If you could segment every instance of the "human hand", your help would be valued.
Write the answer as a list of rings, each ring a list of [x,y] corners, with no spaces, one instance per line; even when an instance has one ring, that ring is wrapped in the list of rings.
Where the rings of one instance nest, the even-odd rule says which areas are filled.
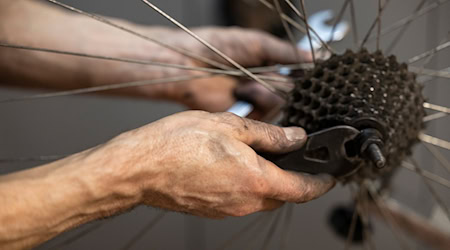
[[[170,116],[119,136],[97,149],[100,154],[94,153],[91,158],[111,156],[108,162],[108,168],[103,170],[115,176],[115,183],[105,183],[106,187],[120,188],[141,198],[139,202],[152,206],[213,218],[221,218],[227,216],[241,216],[256,212],[275,209],[285,202],[304,202],[317,198],[334,186],[334,179],[328,176],[312,176],[283,170],[260,156],[255,152],[283,153],[300,148],[307,139],[304,130],[296,127],[284,128],[256,121],[238,117],[229,113],[212,114],[200,111],[189,111]]]
[[[1,9],[1,21],[9,24],[0,30],[0,34],[6,43],[100,56],[151,61],[197,67],[211,67],[209,65],[135,36],[81,15],[73,15],[39,2],[29,1],[4,2]],[[75,89],[120,83],[164,78],[177,76],[196,76],[205,72],[187,70],[80,57],[7,48],[0,48],[0,75],[6,84],[61,89]],[[193,109],[200,109],[212,112],[225,111],[236,101],[233,92],[246,79],[220,76],[181,82],[164,83],[130,88],[117,89],[109,93],[175,101]],[[209,42],[244,67],[262,66],[279,63],[292,63],[298,61],[291,45],[268,34],[254,30],[235,28],[206,27],[192,30],[197,34]],[[152,27],[134,24],[121,20],[110,18],[115,23],[176,48],[187,50],[191,53],[225,63],[223,59],[181,30],[163,27]],[[256,103],[255,108],[264,114],[266,108],[283,101],[273,96],[263,99],[263,104]],[[302,60],[309,61],[310,57],[308,53],[298,51]],[[27,58],[27,67],[23,67],[23,58]]]
[[[244,77],[239,78],[226,76],[216,76],[216,77],[173,83],[163,83],[156,86],[151,86],[141,89],[141,94],[153,95],[155,89],[163,90],[164,98],[181,103],[192,109],[199,109],[214,112],[225,111],[236,101],[236,97],[242,98],[253,103],[255,108],[252,118],[259,119],[272,108],[283,104],[284,100],[258,84],[254,81]],[[277,64],[286,64],[298,62],[300,56],[300,61],[309,62],[312,58],[308,52],[300,51],[293,51],[292,45],[266,33],[249,29],[233,28],[208,27],[193,29],[195,33],[207,41],[244,67],[253,67]],[[157,39],[174,47],[184,49],[196,55],[216,61],[229,66],[229,63],[183,31],[170,29],[159,29]],[[207,64],[154,44],[146,44],[147,48],[142,51],[160,51],[156,54],[146,53],[140,53],[141,59],[147,59],[191,66],[202,67],[212,67]],[[200,72],[162,68],[159,73],[165,76],[182,75],[193,75],[204,74]],[[145,77],[146,71],[142,71],[141,77]],[[284,84],[271,81],[270,83],[279,85]],[[153,28],[148,28],[148,32],[152,33]],[[280,78],[280,75],[272,74]]]

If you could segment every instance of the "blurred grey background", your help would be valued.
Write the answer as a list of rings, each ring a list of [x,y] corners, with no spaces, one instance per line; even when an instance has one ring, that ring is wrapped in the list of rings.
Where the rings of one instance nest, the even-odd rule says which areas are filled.
[[[179,111],[185,110],[181,106],[171,103],[113,97],[89,95],[55,98],[6,104],[0,104],[0,157],[13,157],[70,154],[97,145],[124,131],[138,127]],[[132,249],[214,249],[229,238],[257,215],[216,221],[173,213],[168,213],[154,228],[133,245]],[[157,208],[139,207],[128,213],[99,222],[94,222],[66,233],[38,248],[47,249],[54,247],[66,249],[121,249],[150,221],[161,212]],[[350,203],[348,190],[339,186],[321,198],[309,203],[294,206],[294,216],[290,218],[291,226],[287,236],[287,249],[330,249],[343,248],[344,241],[336,236],[327,224],[327,216],[334,205]],[[448,37],[450,18],[450,4],[446,4],[413,22],[393,52],[402,61],[434,47]],[[126,19],[148,25],[172,25],[139,1],[102,0],[86,1],[65,0],[64,2],[87,11]],[[156,0],[151,1],[187,26],[216,25],[223,23],[221,6],[217,0]],[[417,175],[401,169],[394,181],[394,196],[428,217],[432,213],[433,199]],[[419,0],[392,0],[382,19],[383,27],[412,13]],[[450,107],[450,86],[448,80],[437,79],[427,84],[425,93],[430,102]],[[243,240],[232,245],[229,249],[260,249],[269,229],[271,215],[266,219]],[[377,1],[356,1],[358,31],[361,39],[376,16]],[[399,245],[389,228],[382,223],[374,221],[375,241],[379,249],[400,249]],[[450,177],[421,146],[417,146],[415,156],[424,167],[446,178]],[[449,118],[444,118],[428,125],[426,132],[450,141]],[[327,8],[338,11],[344,1],[306,0],[308,14]],[[450,51],[441,52],[428,64],[427,68],[440,69],[450,66]],[[39,163],[0,163],[0,173],[6,173],[32,167]],[[36,92],[8,88],[0,88],[0,99],[31,94]],[[61,243],[87,228],[98,225],[97,229],[72,243],[61,248]],[[283,219],[267,249],[278,249],[285,224]],[[350,33],[345,40],[335,46],[342,51],[353,46]],[[387,46],[397,32],[384,36],[382,46]],[[448,190],[436,186],[449,204]],[[350,20],[348,10],[343,19]],[[427,249],[418,243],[417,249]],[[374,43],[370,43],[369,48],[373,49]]]

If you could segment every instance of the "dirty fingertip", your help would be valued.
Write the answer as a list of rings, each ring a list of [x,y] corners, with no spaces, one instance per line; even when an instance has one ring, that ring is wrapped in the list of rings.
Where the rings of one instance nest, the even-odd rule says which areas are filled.
[[[300,145],[303,145],[307,138],[307,136],[305,130],[299,127],[285,127],[283,128],[286,138],[290,141]]]

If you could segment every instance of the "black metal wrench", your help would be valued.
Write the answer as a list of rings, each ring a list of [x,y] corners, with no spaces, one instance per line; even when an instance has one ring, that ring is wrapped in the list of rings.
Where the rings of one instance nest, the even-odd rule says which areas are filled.
[[[326,173],[336,177],[343,177],[353,173],[361,166],[362,159],[359,157],[358,136],[362,132],[350,126],[342,125],[325,129],[308,135],[308,139],[304,146],[300,149],[289,153],[278,155],[274,155],[262,154],[263,157],[271,161],[283,169],[290,170],[312,174]]]

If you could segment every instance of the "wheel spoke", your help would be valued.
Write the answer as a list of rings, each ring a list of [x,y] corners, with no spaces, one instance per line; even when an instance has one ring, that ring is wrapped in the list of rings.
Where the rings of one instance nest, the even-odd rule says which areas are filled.
[[[338,14],[334,20],[330,34],[330,38],[328,39],[328,43],[329,43],[333,40],[335,31],[338,23],[342,20],[343,16],[344,13],[351,0],[346,0],[342,6]]]
[[[450,114],[450,108],[449,108],[442,106],[426,102],[423,104],[424,108],[430,109],[441,112],[448,113]]]
[[[156,6],[148,1],[146,0],[140,0],[161,15],[191,36],[209,49],[216,54],[240,70],[249,77],[262,85],[272,92],[281,96],[284,97],[285,93],[278,91],[274,86],[269,84],[258,77],[249,71],[232,59],[203,39],[186,27]]]
[[[434,174],[430,172],[417,167],[408,162],[404,161],[403,161],[401,165],[402,167],[415,173],[431,180],[439,184],[448,188],[450,188],[450,181],[440,176]]]
[[[425,117],[424,117],[423,121],[426,122],[427,122],[444,117],[450,114],[450,108],[434,104],[428,103],[424,103],[423,106],[428,109],[431,109],[439,112]]]
[[[357,28],[356,15],[355,11],[354,2],[353,0],[350,0],[350,11],[351,15],[352,29],[352,33],[354,46],[355,50],[358,46],[358,33]]]
[[[356,209],[358,210],[358,214],[360,215],[363,226],[363,241],[365,249],[373,250],[376,248],[371,235],[369,225],[369,214],[366,208],[368,207],[364,205],[367,204],[367,197],[368,199],[365,189],[365,187],[361,187],[359,191],[359,203],[355,205],[357,205]]]
[[[357,209],[356,207],[359,206],[359,196],[357,195],[354,202],[355,202],[355,206],[352,217],[350,227],[346,240],[344,248],[344,250],[349,250],[351,246],[354,236],[358,214]]]
[[[243,73],[235,69],[230,70],[216,69],[210,68],[189,66],[185,65],[164,63],[153,61],[114,57],[97,55],[93,54],[84,53],[67,51],[52,49],[28,46],[5,43],[0,42],[0,47],[15,49],[19,49],[33,51],[37,51],[46,53],[50,53],[66,55],[96,59],[114,61],[120,62],[163,67],[174,68],[185,70],[197,71],[214,73],[235,76],[246,76]],[[276,65],[247,68],[250,72],[255,73],[266,73],[273,72],[277,73],[282,68],[287,68],[291,70],[305,69],[309,69],[313,67],[313,64],[309,63],[304,63],[300,64],[296,64]],[[281,77],[268,76],[264,75],[258,75],[259,78],[267,80],[274,81],[286,82],[287,80]]]
[[[420,67],[409,66],[408,69],[412,72],[416,73],[420,75],[426,75],[436,77],[446,78],[450,78],[450,72],[446,70],[436,70],[428,69]]]
[[[419,135],[419,139],[424,142],[437,146],[438,146],[445,149],[450,150],[450,142],[447,141],[442,139],[438,138],[425,134],[424,135],[423,133]]]
[[[450,47],[450,41],[448,41],[441,44],[430,50],[418,55],[411,58],[407,60],[407,63],[410,64],[414,63],[425,58],[429,56],[435,55],[438,52],[448,47]]]
[[[427,13],[445,3],[449,2],[450,0],[440,0],[438,1],[433,3],[424,8],[419,11],[415,12],[412,14],[401,19],[396,22],[385,28],[381,30],[381,36],[383,36],[389,33],[406,25],[415,20],[421,16]],[[373,36],[372,35],[369,39],[369,42],[377,38]]]
[[[423,146],[435,157],[443,168],[447,170],[448,173],[450,173],[450,163],[440,151],[433,145],[425,143],[422,143]]]
[[[127,250],[132,248],[135,244],[137,242],[147,233],[153,229],[163,218],[167,213],[168,212],[162,211],[153,218],[140,230],[121,248],[119,249],[123,250]]]
[[[287,15],[286,14],[282,14],[282,18],[295,28],[300,32],[304,34],[306,34],[306,29],[299,24],[293,19]],[[275,11],[275,7],[270,3],[266,0],[259,0],[259,2],[266,6],[268,8],[274,11]]]
[[[381,19],[382,5],[381,1],[383,0],[378,0],[378,6],[377,23],[377,28],[376,45],[376,50],[380,50],[380,42],[381,24]]]
[[[290,0],[285,0],[285,1],[288,5],[300,19],[304,22],[306,27],[307,27],[305,32],[307,35],[309,31],[313,33],[314,35],[315,36],[311,38],[317,41],[317,39],[319,43],[330,52],[335,53],[335,51],[325,42],[323,40],[317,33],[314,29],[309,26],[307,22],[307,19],[304,14],[301,14],[299,10],[294,6]],[[265,1],[267,0],[258,0],[261,2]]]
[[[154,43],[171,50],[191,58],[198,60],[207,64],[218,68],[230,70],[232,68],[226,65],[202,56],[193,53],[187,50],[170,45],[162,42],[158,40],[147,36],[125,27],[117,24],[101,16],[89,13],[68,5],[55,0],[46,0],[49,2],[74,12],[81,14],[110,26],[111,26],[128,33],[145,40]]]
[[[380,19],[383,12],[386,7],[390,1],[391,0],[386,0],[383,5],[378,12],[377,15],[376,19],[373,21],[371,26],[370,27],[363,40],[361,43],[360,48],[363,48],[373,30],[378,22],[379,18]]]
[[[141,60],[126,58],[121,58],[89,54],[85,53],[66,51],[44,48],[32,47],[28,46],[8,44],[0,42],[0,47],[4,47],[14,49],[19,49],[33,51],[37,51],[46,53],[50,53],[66,55],[96,59],[129,63],[144,65],[158,66],[159,67],[176,68],[182,70],[196,71],[205,72],[235,76],[246,76],[243,73],[236,70],[226,70],[209,68],[192,66],[183,65],[177,64],[164,63],[153,61]],[[259,78],[269,80],[282,81],[286,81],[286,79],[280,77],[264,76],[258,76]]]
[[[404,24],[401,25],[402,28],[395,37],[386,50],[385,54],[391,54],[391,52],[403,36],[410,25],[414,19],[415,18],[407,18]],[[417,6],[414,11],[413,15],[418,13],[422,8],[427,1],[428,0],[422,0]]]
[[[373,188],[366,183],[365,184],[365,185],[370,194],[373,199],[374,203],[379,210],[381,214],[390,227],[400,245],[401,249],[411,249],[403,237],[400,232],[400,228],[397,222],[389,211],[387,211],[385,207],[384,202],[382,199]]]
[[[445,117],[449,115],[448,113],[440,112],[433,114],[427,116],[423,118],[423,122],[428,122],[441,118]]]
[[[206,74],[202,75],[186,75],[155,79],[151,80],[137,81],[122,83],[83,88],[71,90],[61,91],[39,94],[7,99],[0,100],[0,103],[10,103],[15,102],[32,100],[74,95],[90,93],[110,90],[142,86],[150,85],[154,84],[163,83],[185,81],[196,79],[207,78],[215,75],[211,74]]]
[[[314,64],[316,63],[315,52],[314,48],[312,44],[311,36],[310,32],[311,28],[308,23],[308,17],[304,3],[304,0],[300,0],[301,9],[303,13],[304,20],[307,31],[307,35],[310,46],[312,57],[313,62]]]
[[[450,249],[450,234],[435,226],[429,219],[422,216],[411,210],[409,207],[402,205],[395,200],[391,198],[387,198],[384,202],[384,208],[394,217],[398,224],[403,230],[405,232],[412,236],[412,238],[420,240],[428,245],[434,249]],[[371,205],[371,210],[375,211],[377,215],[380,215],[379,210],[375,205]]]
[[[424,183],[431,194],[440,208],[443,210],[449,220],[450,220],[450,211],[446,204],[445,203],[439,195],[437,191],[432,185],[429,180],[422,175],[420,175]],[[418,164],[415,160],[411,158],[410,161],[416,169],[419,165]]]
[[[280,20],[287,35],[291,43],[293,48],[293,52],[295,53],[297,60],[300,64],[301,60],[301,59],[297,46],[293,33],[287,22],[283,19],[283,14],[284,14],[281,8],[280,2],[279,1],[281,0],[276,0],[274,1],[276,9],[280,18]]]

